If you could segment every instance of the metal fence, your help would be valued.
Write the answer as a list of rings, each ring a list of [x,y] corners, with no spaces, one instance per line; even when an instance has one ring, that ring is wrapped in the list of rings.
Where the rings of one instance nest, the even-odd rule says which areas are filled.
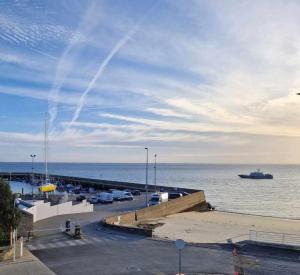
[[[250,241],[268,243],[284,245],[300,246],[300,235],[292,234],[280,233],[276,232],[272,232],[260,231],[250,230],[249,233],[249,239]]]

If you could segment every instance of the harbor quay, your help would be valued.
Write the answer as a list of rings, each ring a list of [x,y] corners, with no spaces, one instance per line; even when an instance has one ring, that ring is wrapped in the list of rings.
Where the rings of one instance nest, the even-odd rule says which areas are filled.
[[[192,193],[200,190],[195,189],[179,187],[174,187],[159,185],[137,183],[117,181],[106,180],[100,179],[87,178],[71,176],[58,175],[50,174],[49,179],[53,182],[61,183],[66,185],[67,184],[80,185],[84,187],[90,187],[98,189],[106,190],[113,189],[136,189],[142,191],[146,191],[147,188],[149,192],[154,192],[155,190],[162,191],[178,191]],[[31,183],[34,177],[36,183],[43,182],[45,175],[41,173],[19,172],[12,172],[14,173],[6,172],[0,172],[0,178],[13,181],[23,181]]]

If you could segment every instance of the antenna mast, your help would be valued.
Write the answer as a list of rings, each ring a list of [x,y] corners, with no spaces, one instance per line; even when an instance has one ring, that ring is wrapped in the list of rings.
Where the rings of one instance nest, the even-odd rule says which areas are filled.
[[[44,135],[45,133],[44,142],[44,147],[45,163],[45,184],[47,184],[48,178],[48,117],[46,113],[45,118],[45,127],[44,132],[45,130]]]

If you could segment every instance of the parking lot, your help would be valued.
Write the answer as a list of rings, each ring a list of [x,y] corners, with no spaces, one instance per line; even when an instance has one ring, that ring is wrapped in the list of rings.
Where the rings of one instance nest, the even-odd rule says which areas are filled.
[[[94,204],[94,212],[88,213],[83,213],[68,215],[62,215],[39,221],[34,224],[34,230],[44,230],[53,228],[53,229],[57,228],[58,229],[65,224],[66,220],[69,219],[73,222],[81,224],[84,231],[87,224],[98,222],[104,218],[108,216],[114,215],[117,213],[121,213],[136,210],[145,207],[146,201],[146,197],[144,192],[139,196],[134,196],[134,199],[131,201],[115,201],[111,204],[106,204],[98,203]],[[50,234],[54,233],[50,231],[40,231],[35,233],[36,236]]]

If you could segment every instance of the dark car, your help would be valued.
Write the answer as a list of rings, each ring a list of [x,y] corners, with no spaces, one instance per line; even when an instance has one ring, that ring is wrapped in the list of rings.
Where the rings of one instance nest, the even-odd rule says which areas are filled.
[[[132,195],[137,196],[141,195],[141,191],[139,190],[133,190],[131,191]]]
[[[176,192],[177,193],[173,192],[175,193],[169,193],[168,199],[170,200],[179,198],[183,196],[182,193]]]
[[[75,200],[80,202],[86,199],[86,196],[82,195],[80,195],[76,198],[77,199]]]

